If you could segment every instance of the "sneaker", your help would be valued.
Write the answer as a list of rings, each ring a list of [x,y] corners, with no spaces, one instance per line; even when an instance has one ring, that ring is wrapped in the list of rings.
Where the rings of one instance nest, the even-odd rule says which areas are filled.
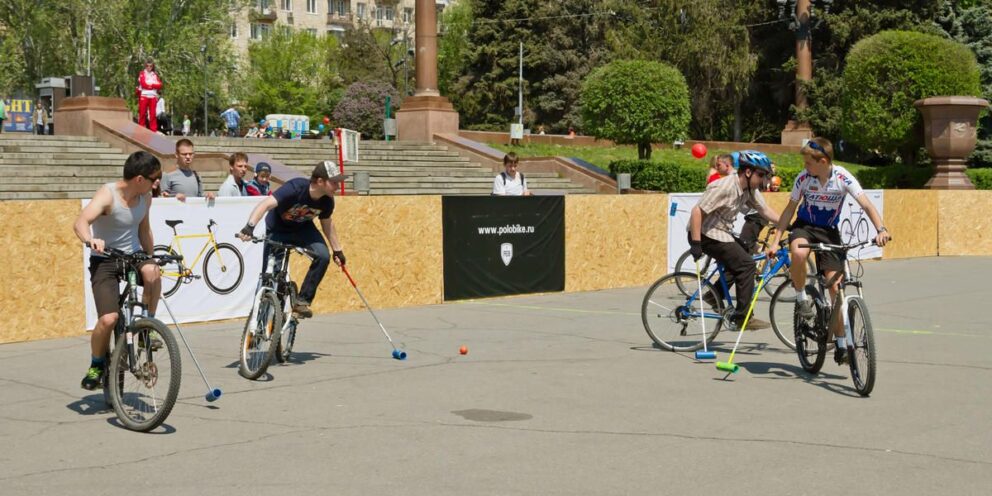
[[[802,301],[796,301],[796,309],[800,317],[807,321],[811,320],[815,317],[816,313],[814,308],[813,301],[807,297],[807,299]]]
[[[104,368],[96,367],[90,367],[81,382],[81,386],[83,389],[91,391],[101,387],[105,371]]]
[[[293,313],[297,315],[300,318],[309,318],[313,316],[312,311],[309,304],[301,301],[294,304],[293,309]]]
[[[839,346],[835,348],[834,360],[837,364],[842,365],[847,364],[849,360],[849,354],[848,350],[846,346]]]

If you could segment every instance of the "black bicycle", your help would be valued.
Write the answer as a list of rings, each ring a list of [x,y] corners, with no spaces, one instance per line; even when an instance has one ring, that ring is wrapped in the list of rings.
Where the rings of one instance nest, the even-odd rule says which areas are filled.
[[[156,428],[164,422],[175,405],[179,393],[181,378],[181,364],[180,351],[176,340],[168,326],[154,318],[147,317],[147,309],[138,294],[139,265],[151,259],[159,265],[181,261],[182,256],[166,255],[150,256],[142,252],[130,254],[111,248],[105,248],[104,253],[116,262],[126,284],[120,296],[118,317],[114,332],[108,367],[103,379],[104,399],[114,410],[117,417],[126,428],[136,431],[146,432]]]
[[[243,377],[254,380],[263,375],[274,358],[281,363],[286,362],[291,355],[299,320],[292,310],[298,299],[298,285],[291,279],[289,254],[295,252],[311,258],[317,256],[313,251],[305,248],[264,238],[251,238],[254,243],[264,243],[269,246],[268,258],[265,262],[265,268],[260,275],[252,310],[247,319],[241,342],[239,372]]]

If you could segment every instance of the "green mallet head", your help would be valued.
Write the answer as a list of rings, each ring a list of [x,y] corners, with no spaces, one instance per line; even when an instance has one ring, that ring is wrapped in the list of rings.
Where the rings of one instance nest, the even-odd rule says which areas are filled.
[[[736,364],[725,362],[717,362],[715,367],[719,370],[725,371],[731,373],[737,373],[740,367]]]

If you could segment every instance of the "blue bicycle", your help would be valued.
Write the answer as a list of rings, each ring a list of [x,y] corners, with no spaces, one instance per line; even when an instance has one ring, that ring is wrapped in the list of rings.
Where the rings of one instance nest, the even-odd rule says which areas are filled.
[[[735,307],[723,265],[716,264],[698,281],[696,273],[684,272],[675,272],[662,277],[649,288],[642,302],[642,321],[648,336],[660,347],[669,351],[690,352],[702,348],[704,337],[707,344],[713,341],[724,325],[733,326],[731,318]],[[762,268],[758,284],[767,285],[772,278],[788,273],[787,268],[791,266],[788,246],[784,241],[774,257],[774,263],[759,263],[768,259],[764,254],[753,256]],[[784,336],[775,328],[776,335],[786,345],[794,349],[793,336]],[[722,290],[722,299],[716,289],[717,283]],[[684,288],[693,288],[684,293]]]

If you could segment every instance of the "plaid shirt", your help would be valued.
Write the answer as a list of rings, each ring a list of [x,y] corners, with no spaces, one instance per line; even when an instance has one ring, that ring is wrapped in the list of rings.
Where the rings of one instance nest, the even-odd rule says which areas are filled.
[[[705,192],[697,205],[705,215],[702,224],[702,235],[714,240],[725,242],[735,242],[733,226],[739,214],[748,211],[750,207],[760,211],[766,205],[762,195],[756,190],[745,191],[741,188],[737,174],[732,174],[709,184]]]

